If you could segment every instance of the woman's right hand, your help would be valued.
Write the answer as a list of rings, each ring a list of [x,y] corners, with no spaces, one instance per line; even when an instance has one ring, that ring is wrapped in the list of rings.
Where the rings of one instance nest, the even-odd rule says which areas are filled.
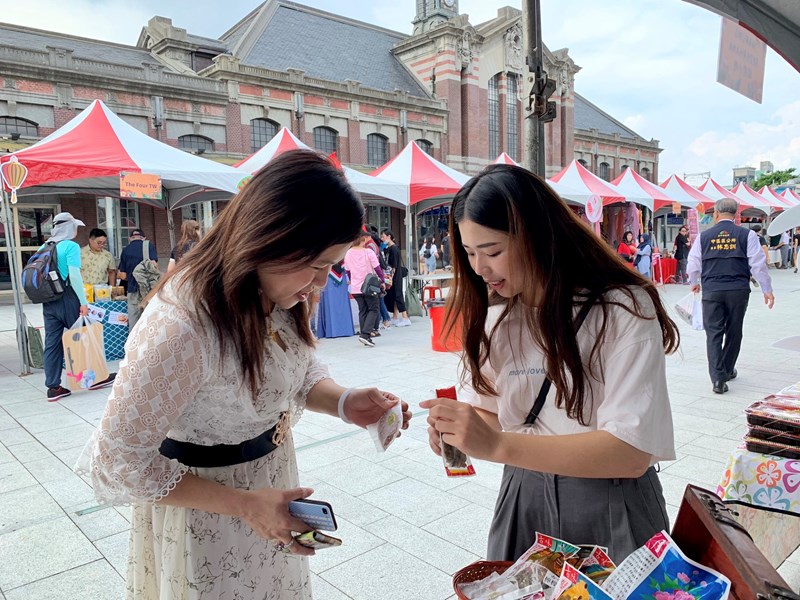
[[[301,545],[293,540],[293,533],[303,533],[313,529],[303,521],[291,516],[288,509],[288,503],[293,500],[303,499],[311,496],[314,490],[307,488],[281,489],[266,488],[251,490],[242,490],[242,501],[241,518],[260,536],[267,539],[283,543],[286,550],[294,554],[303,555],[313,555],[314,551]]]

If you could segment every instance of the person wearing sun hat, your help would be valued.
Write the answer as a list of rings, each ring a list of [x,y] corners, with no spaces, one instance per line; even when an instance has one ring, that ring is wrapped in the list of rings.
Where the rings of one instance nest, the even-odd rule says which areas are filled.
[[[80,227],[86,226],[83,222],[75,218],[68,212],[62,212],[53,217],[53,226],[50,238],[46,241],[56,243],[56,257],[59,274],[65,283],[65,291],[57,300],[43,304],[43,311],[45,335],[44,351],[45,381],[47,388],[47,400],[52,402],[71,395],[71,391],[61,385],[62,368],[64,357],[62,338],[64,330],[70,328],[80,316],[87,316],[89,311],[82,280],[81,269],[80,247],[74,240]],[[90,389],[99,389],[113,384],[115,374],[111,374],[108,378],[93,385]]]

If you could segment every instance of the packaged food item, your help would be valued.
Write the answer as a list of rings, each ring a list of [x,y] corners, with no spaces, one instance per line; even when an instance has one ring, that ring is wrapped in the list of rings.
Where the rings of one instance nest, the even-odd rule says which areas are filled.
[[[537,532],[534,543],[505,573],[514,578],[518,570],[528,562],[536,564],[543,568],[540,579],[546,593],[557,585],[564,565],[569,559],[579,552],[580,548],[567,542]]]
[[[475,470],[468,456],[456,447],[445,442],[440,433],[440,448],[446,473],[448,477],[454,477],[471,476],[476,474]],[[455,387],[451,387],[434,390],[437,398],[457,399]]]
[[[376,423],[366,426],[366,428],[372,438],[378,452],[385,452],[389,445],[399,436],[401,427],[403,422],[402,407],[400,402],[386,412]]]
[[[94,287],[94,297],[96,301],[111,300],[111,286],[104,284],[95,284]]]
[[[604,582],[603,589],[615,600],[640,600],[656,598],[701,598],[705,600],[728,600],[731,584],[727,577],[686,557],[667,533],[663,531],[654,536],[643,546],[627,557]]]
[[[335,547],[342,545],[342,540],[338,538],[313,530],[307,532],[294,536],[295,541],[303,546],[317,550]]]
[[[784,397],[800,399],[800,383],[796,383],[786,387],[781,390],[775,395],[780,397]]]
[[[94,303],[94,288],[92,284],[83,283],[84,293],[86,297],[87,303]]]
[[[112,286],[111,291],[111,296],[113,300],[126,300],[127,298],[125,292],[125,288],[122,286]]]
[[[564,563],[561,575],[551,597],[555,600],[613,600],[612,596],[606,592],[598,585],[584,574],[568,563]]]
[[[750,426],[760,426],[800,436],[800,399],[776,396],[772,395],[760,401],[755,402],[745,410],[747,422]]]
[[[607,554],[607,550],[597,546],[592,549],[590,554],[582,561],[581,565],[577,567],[579,571],[587,576],[596,584],[601,585],[610,575],[615,570],[616,566]]]

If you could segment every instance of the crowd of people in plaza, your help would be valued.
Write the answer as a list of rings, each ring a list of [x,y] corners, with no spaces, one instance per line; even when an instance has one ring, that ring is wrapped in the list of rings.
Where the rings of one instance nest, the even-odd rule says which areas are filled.
[[[339,332],[343,312],[353,332],[350,298],[358,304],[358,341],[372,348],[386,327],[410,325],[403,288],[408,274],[393,232],[366,224],[364,207],[340,170],[315,152],[299,150],[282,154],[257,173],[234,198],[203,237],[198,221],[185,220],[165,273],[151,283],[140,276],[144,267],[158,269],[156,249],[141,229],[134,229],[116,265],[103,230],[93,228],[83,249],[73,241],[83,223],[66,212],[56,216],[51,238],[68,292],[44,306],[48,400],[61,398],[61,333],[89,309],[82,283],[127,283],[130,333],[119,372],[95,387],[113,386],[101,422],[81,454],[75,469],[89,476],[99,501],[133,505],[127,585],[128,598],[170,600],[204,598],[312,598],[307,557],[315,552],[296,537],[311,528],[289,512],[289,502],[310,497],[314,490],[300,485],[291,428],[307,409],[365,428],[399,405],[404,429],[412,416],[406,402],[376,387],[349,388],[334,381],[313,352],[323,331]],[[532,544],[535,532],[603,546],[617,563],[669,525],[657,465],[676,458],[665,358],[679,348],[680,335],[652,278],[654,242],[649,234],[626,231],[617,247],[608,246],[543,180],[517,165],[491,165],[467,182],[452,200],[446,232],[421,241],[418,252],[423,274],[435,272],[439,261],[452,269],[444,328],[464,341],[457,400],[425,399],[430,449],[440,455],[443,441],[469,456],[503,465],[503,476],[487,544],[488,560],[514,560]],[[724,394],[736,376],[744,317],[754,279],[770,309],[775,302],[768,268],[770,243],[754,228],[735,225],[736,203],[725,198],[714,205],[714,223],[693,240],[683,226],[675,239],[676,281],[701,292],[709,372],[714,393]],[[784,241],[796,255],[800,232]]]

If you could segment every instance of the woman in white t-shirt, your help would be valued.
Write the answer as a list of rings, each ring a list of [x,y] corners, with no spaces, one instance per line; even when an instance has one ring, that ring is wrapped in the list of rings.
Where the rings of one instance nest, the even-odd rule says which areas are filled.
[[[652,283],[617,259],[612,252],[542,180],[520,167],[494,164],[469,181],[455,197],[450,213],[453,273],[447,323],[463,329],[465,353],[459,401],[429,400],[420,405],[430,409],[430,445],[439,454],[439,436],[472,457],[506,464],[488,544],[489,560],[514,560],[531,545],[536,531],[575,543],[604,545],[617,563],[668,524],[662,490],[654,468],[655,462],[675,459],[671,412],[665,377],[665,354],[676,350],[680,338]]]

